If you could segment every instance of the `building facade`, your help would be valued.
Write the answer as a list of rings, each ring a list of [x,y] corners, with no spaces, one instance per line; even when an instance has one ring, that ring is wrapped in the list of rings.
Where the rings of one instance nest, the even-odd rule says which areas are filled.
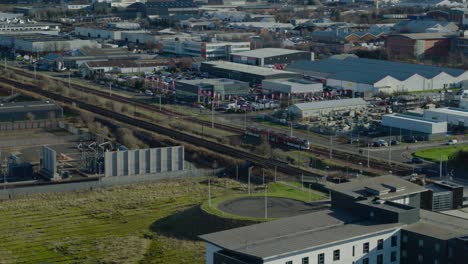
[[[215,95],[221,99],[226,99],[230,97],[243,96],[247,96],[250,92],[250,87],[248,83],[229,79],[220,78],[220,79],[187,80],[175,81],[176,98],[181,101],[203,103],[207,103],[209,98],[213,97]]]
[[[259,66],[271,65],[280,64],[288,64],[294,61],[301,60],[314,60],[314,54],[309,52],[285,49],[271,48],[264,48],[241,52],[234,52],[230,55],[230,59],[232,62],[245,64]]]
[[[179,55],[184,56],[202,57],[208,60],[228,59],[231,53],[236,52],[246,51],[250,50],[250,42],[208,42],[185,39],[169,39],[163,40],[163,52],[166,53]]]
[[[402,59],[415,58],[421,59],[438,58],[448,56],[451,44],[451,36],[449,36],[445,33],[416,33],[412,34],[407,34],[391,35],[386,38],[386,48],[389,55],[393,58],[398,58]]]

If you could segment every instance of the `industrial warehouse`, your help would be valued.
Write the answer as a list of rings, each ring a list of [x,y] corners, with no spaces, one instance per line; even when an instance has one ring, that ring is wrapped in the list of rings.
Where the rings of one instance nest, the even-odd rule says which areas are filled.
[[[229,79],[218,78],[216,79],[190,80],[180,80],[175,82],[176,96],[177,100],[189,102],[205,103],[211,96],[216,94],[220,101],[231,96],[245,96],[249,94],[250,88],[248,83]]]
[[[266,68],[256,66],[246,65],[224,61],[212,61],[210,62],[202,62],[200,69],[203,72],[205,72],[217,77],[228,78],[243,81],[255,84],[258,84],[267,79],[294,78],[301,77],[301,74],[293,72]]]
[[[313,117],[323,116],[338,112],[357,111],[366,110],[367,106],[367,102],[360,98],[353,98],[349,99],[335,100],[312,102],[295,104],[290,107],[289,112],[293,115],[302,119]]]
[[[369,59],[358,58],[354,56],[337,56],[318,61],[298,61],[289,65],[286,70],[300,73],[321,80],[326,81],[326,85],[338,89],[351,90],[355,93],[371,95],[381,93],[391,94],[395,92],[409,92],[440,89],[455,87],[460,87],[462,81],[468,79],[468,74],[465,70],[424,65]]]
[[[9,35],[0,35],[0,46],[17,51],[22,52],[34,53],[57,52],[79,49],[85,47],[97,47],[98,45],[97,41],[91,40],[74,39],[67,37],[54,35],[42,34],[31,34]]]
[[[405,114],[390,114],[382,116],[382,127],[381,129],[385,132],[391,133],[392,129],[394,134],[398,134],[402,136],[422,136],[429,140],[435,139],[439,139],[445,137],[447,130],[447,122],[440,120],[441,121]]]
[[[273,65],[278,64],[288,64],[295,61],[302,60],[314,60],[314,54],[309,52],[303,51],[285,49],[275,48],[266,48],[262,49],[258,49],[241,52],[231,52],[231,61],[237,63],[259,66]]]

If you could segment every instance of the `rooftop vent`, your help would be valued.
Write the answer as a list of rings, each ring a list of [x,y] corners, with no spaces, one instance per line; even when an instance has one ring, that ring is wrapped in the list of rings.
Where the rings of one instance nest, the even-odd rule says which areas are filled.
[[[370,186],[365,186],[366,191],[371,194],[376,195],[381,195],[388,194],[390,191],[390,189],[383,187],[385,186],[379,185],[368,185]]]
[[[405,186],[394,185],[386,184],[381,184],[384,186],[390,189],[391,192],[398,192],[403,191],[405,190]]]

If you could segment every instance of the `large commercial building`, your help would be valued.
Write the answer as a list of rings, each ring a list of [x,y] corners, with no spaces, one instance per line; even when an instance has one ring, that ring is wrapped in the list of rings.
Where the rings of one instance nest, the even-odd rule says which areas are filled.
[[[0,35],[0,46],[6,48],[10,49],[14,51],[28,53],[39,53],[60,52],[73,50],[78,49],[85,47],[97,47],[98,45],[97,41],[91,40],[73,39],[61,36],[50,35],[46,34],[32,34],[10,35]]]
[[[16,23],[6,21],[4,22],[0,22],[0,34],[14,35],[27,34],[39,34],[58,35],[60,31],[60,24],[52,23],[38,22],[40,23],[32,23],[23,21]]]
[[[81,64],[79,68],[80,72],[83,77],[90,76],[97,74],[101,74],[110,72],[113,73],[122,73],[126,74],[131,73],[139,73],[148,72],[148,73],[162,70],[166,70],[172,67],[174,67],[175,63],[173,60],[166,59],[148,60],[132,60],[129,59],[125,60],[118,60],[96,61],[88,61]]]
[[[323,85],[321,82],[317,82],[305,79],[294,78],[290,79],[265,80],[262,81],[262,89],[264,93],[280,93],[284,95],[296,96],[297,97],[301,95],[307,94],[308,95],[315,94],[319,93],[320,95],[323,91]]]
[[[317,101],[302,103],[295,104],[289,107],[289,110],[291,114],[297,117],[304,119],[308,118],[328,115],[332,113],[339,112],[354,111],[358,111],[367,109],[367,102],[361,98],[353,98],[349,99],[333,100],[321,101]]]
[[[336,56],[330,58],[318,61],[297,61],[287,66],[286,70],[296,72],[322,80],[329,86],[339,89],[351,90],[355,92],[374,94],[381,92],[389,94],[400,91],[405,92],[419,91],[441,89],[452,87],[459,87],[464,80],[468,80],[468,72],[464,70],[451,68],[414,64],[380,60],[358,58],[350,56]]]
[[[96,39],[111,40],[118,41],[122,40],[122,34],[127,32],[134,33],[144,33],[147,31],[143,30],[124,29],[113,27],[107,27],[103,28],[99,27],[83,27],[77,26],[79,27],[75,27],[74,33],[78,36],[83,37]]]
[[[389,132],[392,128],[394,136],[395,135],[399,134],[403,136],[423,136],[430,140],[430,139],[443,138],[447,133],[447,121],[428,119],[430,118],[424,118],[412,115],[402,114],[389,114],[382,117],[382,128],[385,132]]]
[[[429,189],[421,194],[421,208],[431,211],[440,211],[445,210],[458,209],[463,206],[463,186],[451,182],[441,181],[435,181],[427,184],[423,187]]]
[[[3,103],[0,106],[0,122],[7,122],[27,120],[35,120],[57,118],[63,118],[63,109],[59,106],[50,101],[31,101],[29,102],[25,102]]]
[[[453,126],[461,126],[468,127],[468,110],[459,108],[455,108],[447,107],[449,108],[444,108],[426,109],[424,112],[424,117],[433,120],[444,121]]]
[[[174,15],[184,14],[185,15],[193,14],[194,15],[198,13],[199,11],[197,4],[192,0],[160,0],[158,1],[148,1],[145,3],[135,3],[128,6],[126,13],[130,16],[139,18],[148,17],[167,18]]]
[[[202,72],[206,72],[216,77],[234,79],[251,83],[258,84],[267,79],[297,78],[301,77],[301,74],[293,72],[273,69],[255,66],[241,64],[223,61],[212,61],[208,62],[202,62],[200,69]]]
[[[174,38],[172,39],[167,39],[163,40],[163,52],[166,53],[179,55],[184,56],[202,57],[208,60],[228,59],[233,52],[237,52],[246,51],[250,50],[250,42],[208,42],[195,40]]]
[[[176,98],[183,101],[190,102],[204,102],[209,96],[215,94],[221,98],[225,98],[231,96],[244,96],[249,94],[250,88],[248,83],[229,79],[220,78],[218,79],[188,80],[180,80],[175,82]]]
[[[331,209],[317,212],[200,236],[206,243],[206,264],[277,264],[306,263],[367,264],[371,263],[380,264],[448,263],[457,264],[466,264],[466,252],[468,229],[468,220],[432,212],[420,209],[420,197],[425,188],[394,176],[383,176],[379,177],[359,179],[330,187],[331,197]]]
[[[295,50],[275,48],[265,48],[261,49],[258,49],[240,52],[235,52],[231,53],[230,60],[233,62],[251,65],[260,66],[280,64],[288,64],[294,61],[301,60],[314,60],[314,54],[310,52]]]

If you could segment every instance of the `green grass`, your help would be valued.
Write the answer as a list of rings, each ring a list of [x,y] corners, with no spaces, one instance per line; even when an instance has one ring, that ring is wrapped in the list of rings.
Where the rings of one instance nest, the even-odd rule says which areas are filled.
[[[447,161],[449,158],[451,156],[459,151],[468,151],[468,145],[453,145],[451,146],[434,148],[421,150],[414,152],[414,156],[422,158],[428,160],[438,162],[442,158],[443,161]]]
[[[279,183],[272,183],[268,184],[267,193],[269,197],[274,197],[287,198],[307,202],[311,201],[309,199],[313,201],[324,199],[326,198],[326,195],[322,193],[315,190],[312,190],[310,194],[308,188],[301,189],[300,186],[289,186],[285,184],[277,182]],[[218,209],[219,204],[230,200],[248,197],[263,197],[265,194],[263,190],[253,192],[253,188],[251,194],[246,193],[247,191],[244,186],[244,194],[234,194],[218,196],[212,199],[210,208],[208,201],[206,201],[202,204],[201,208],[208,213],[224,218],[252,221],[258,222],[267,221],[263,218],[255,218],[236,215],[224,212]],[[273,220],[272,218],[267,220]]]
[[[140,184],[94,191],[39,195],[0,202],[1,215],[0,220],[0,263],[173,263],[204,263],[204,243],[195,239],[186,239],[165,234],[152,227],[162,220],[199,205],[206,200],[207,187],[202,178],[193,179]],[[237,183],[227,180],[220,180],[220,184],[212,186],[213,194],[219,196],[240,193],[233,188]],[[199,216],[191,225],[177,225],[177,222],[170,221],[183,231],[190,228],[197,230],[198,226],[203,226],[204,223]],[[205,227],[202,232],[211,232],[211,225]],[[225,226],[219,223],[215,232]]]

